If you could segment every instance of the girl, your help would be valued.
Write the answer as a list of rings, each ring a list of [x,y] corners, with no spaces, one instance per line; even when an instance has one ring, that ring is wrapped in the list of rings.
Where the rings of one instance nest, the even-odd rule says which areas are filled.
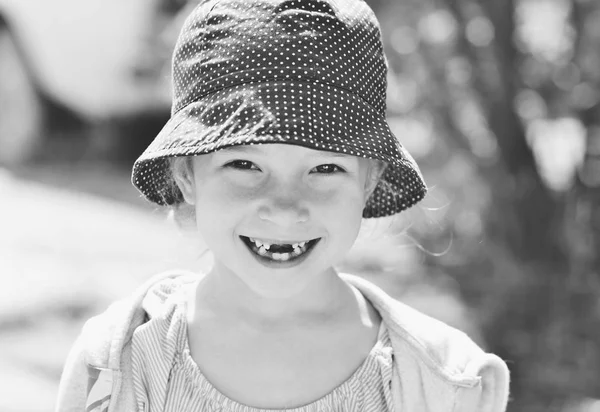
[[[426,189],[417,166],[390,131],[385,118],[386,65],[378,22],[363,0],[211,0],[198,5],[185,22],[173,56],[174,92],[172,118],[134,165],[133,184],[152,202],[171,207],[179,221],[191,221],[214,255],[214,265],[207,274],[163,274],[86,324],[66,363],[60,389],[57,411],[370,411],[505,411],[508,393],[508,370],[502,359],[482,351],[466,335],[401,304],[370,283],[333,269],[355,241],[363,218],[375,218],[397,214],[424,198]]]

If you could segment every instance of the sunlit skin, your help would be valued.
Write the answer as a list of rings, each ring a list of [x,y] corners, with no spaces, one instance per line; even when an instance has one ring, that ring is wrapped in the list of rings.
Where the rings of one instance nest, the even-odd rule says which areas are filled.
[[[222,299],[231,300],[232,304],[244,306],[253,311],[275,311],[274,315],[331,303],[331,297],[347,286],[338,278],[332,266],[340,261],[352,246],[360,229],[362,213],[366,200],[375,185],[372,163],[363,158],[283,144],[237,146],[193,158],[193,176],[180,184],[187,202],[195,206],[198,232],[214,255],[214,265],[205,282]],[[305,261],[296,266],[288,268],[270,268],[260,263],[241,240],[240,235],[264,239],[287,241],[298,241],[322,238]]]
[[[348,378],[364,360],[376,341],[380,316],[364,297],[341,279],[333,268],[349,250],[357,237],[366,200],[375,186],[379,170],[375,163],[361,158],[282,144],[259,145],[238,146],[193,158],[191,170],[176,177],[185,199],[195,207],[198,233],[214,254],[214,267],[189,294],[187,313],[190,353],[208,380],[225,395],[247,405],[264,408],[278,408],[284,405],[302,405],[323,396]],[[282,243],[322,238],[298,265],[266,264],[254,255],[239,235],[263,239],[278,240]]]

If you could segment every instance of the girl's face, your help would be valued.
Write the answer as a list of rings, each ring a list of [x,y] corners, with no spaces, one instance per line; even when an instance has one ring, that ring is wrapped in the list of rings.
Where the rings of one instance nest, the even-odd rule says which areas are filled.
[[[219,276],[236,276],[255,292],[264,296],[288,294],[299,291],[342,259],[354,242],[360,228],[363,208],[370,193],[376,185],[377,170],[369,160],[353,156],[315,150],[288,144],[265,144],[236,146],[193,158],[192,177],[178,181],[187,202],[194,205],[198,231],[214,255],[215,268]]]

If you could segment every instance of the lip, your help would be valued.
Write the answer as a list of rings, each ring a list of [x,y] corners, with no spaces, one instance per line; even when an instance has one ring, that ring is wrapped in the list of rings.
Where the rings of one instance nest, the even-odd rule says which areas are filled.
[[[249,236],[239,236],[240,240],[244,247],[248,252],[252,256],[262,265],[271,268],[283,269],[284,268],[290,268],[299,265],[311,255],[322,238],[313,238],[309,240],[316,240],[309,250],[300,256],[292,260],[284,261],[276,261],[260,256],[253,252],[242,238],[243,237],[251,237]],[[278,240],[279,241],[273,241],[273,243],[296,243],[296,241],[291,242]],[[267,240],[259,237],[253,237],[251,238],[262,240]]]
[[[279,238],[280,239],[265,238],[253,236],[243,236],[245,237],[254,239],[271,244],[291,244],[305,242],[309,242],[313,240],[319,239],[321,238],[314,238],[299,240],[287,240]]]

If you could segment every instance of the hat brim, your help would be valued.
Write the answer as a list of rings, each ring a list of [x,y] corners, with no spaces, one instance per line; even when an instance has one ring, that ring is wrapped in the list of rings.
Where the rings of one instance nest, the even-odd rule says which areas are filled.
[[[364,219],[393,215],[414,205],[424,197],[427,189],[418,167],[415,162],[391,131],[385,117],[362,99],[345,90],[317,82],[272,81],[248,83],[222,89],[191,102],[172,116],[154,140],[134,164],[132,176],[133,185],[150,201],[161,205],[170,205],[182,201],[182,195],[169,182],[171,173],[168,158],[206,154],[232,145],[276,143],[294,144],[313,149],[329,151],[383,161],[387,163],[387,167],[376,188],[368,200],[363,213]]]

